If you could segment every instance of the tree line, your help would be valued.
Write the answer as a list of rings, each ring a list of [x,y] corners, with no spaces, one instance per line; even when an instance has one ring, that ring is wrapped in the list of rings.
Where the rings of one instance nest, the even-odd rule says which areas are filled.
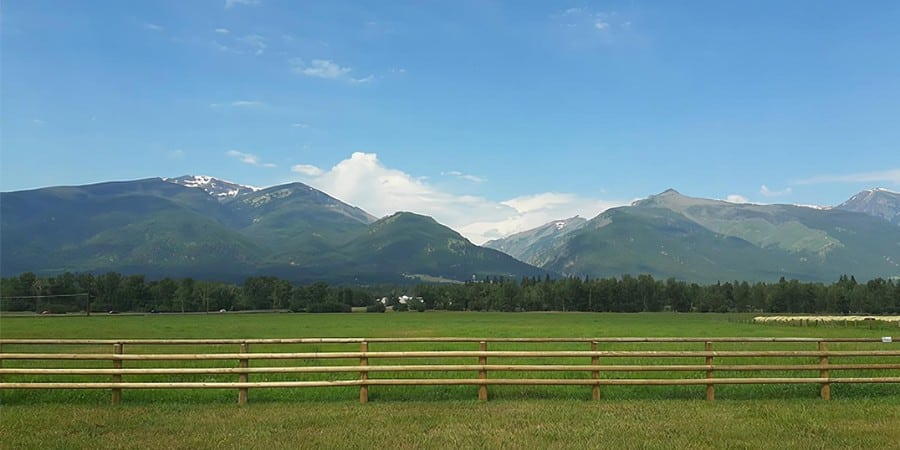
[[[413,286],[332,286],[322,282],[299,286],[273,276],[248,277],[242,285],[188,278],[149,280],[144,275],[126,275],[111,272],[97,275],[86,273],[41,277],[31,273],[0,279],[0,310],[62,313],[84,311],[183,312],[259,310],[322,312],[348,312],[354,307],[366,307],[370,311],[383,311],[387,305],[395,309],[481,311],[708,312],[870,314],[900,314],[900,280],[877,278],[861,283],[851,276],[842,276],[832,284],[802,282],[782,278],[776,283],[732,281],[703,285],[673,279],[661,280],[645,275],[610,278],[523,278],[519,280],[497,277],[457,284],[421,284]]]

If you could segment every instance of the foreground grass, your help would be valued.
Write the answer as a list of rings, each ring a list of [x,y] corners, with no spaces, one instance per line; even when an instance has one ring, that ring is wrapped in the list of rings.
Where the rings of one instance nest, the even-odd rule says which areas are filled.
[[[251,390],[250,405],[236,407],[234,391],[126,391],[122,405],[109,406],[109,391],[20,391],[0,393],[0,447],[5,448],[432,448],[890,448],[900,448],[900,386],[832,386],[833,401],[818,400],[818,385],[794,386],[722,386],[717,389],[717,402],[703,402],[703,387],[604,388],[600,402],[591,402],[588,387],[491,387],[491,402],[476,402],[474,387],[372,388],[369,405],[358,405],[356,389],[296,390]],[[891,329],[860,327],[790,327],[751,324],[748,315],[537,313],[427,313],[379,314],[239,314],[60,317],[0,317],[0,338],[248,338],[462,336],[493,337],[716,336],[872,337],[893,334]]]
[[[826,401],[807,400],[719,401],[712,403],[680,400],[605,402],[550,400],[475,402],[417,402],[361,405],[352,403],[264,403],[245,406],[177,404],[102,406],[85,407],[65,405],[3,406],[0,424],[0,440],[5,448],[79,449],[88,448],[192,449],[197,448],[508,448],[898,448],[900,441],[900,407],[894,402],[873,399]]]

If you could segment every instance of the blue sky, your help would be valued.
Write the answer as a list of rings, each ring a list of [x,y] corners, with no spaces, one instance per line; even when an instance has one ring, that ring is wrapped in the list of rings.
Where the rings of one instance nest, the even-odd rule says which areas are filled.
[[[866,187],[900,188],[900,3],[893,1],[616,2],[510,1],[311,2],[268,0],[40,1],[5,1],[0,12],[0,188],[4,191],[147,177],[204,174],[261,187],[300,180],[380,216],[402,209],[432,215],[478,242],[575,214],[590,217],[609,207],[672,188],[692,196],[760,202],[835,205]]]

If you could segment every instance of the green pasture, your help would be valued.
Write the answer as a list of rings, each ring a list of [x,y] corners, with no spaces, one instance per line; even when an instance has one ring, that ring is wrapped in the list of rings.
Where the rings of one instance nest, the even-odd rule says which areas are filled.
[[[860,324],[856,326],[829,326],[809,327],[752,324],[752,314],[627,313],[530,312],[526,313],[429,311],[424,313],[406,312],[335,314],[269,313],[126,314],[60,315],[41,316],[37,315],[15,316],[0,315],[0,337],[7,338],[279,338],[306,337],[404,337],[411,336],[512,337],[590,337],[643,336],[741,336],[829,337],[878,336],[900,331],[896,326],[889,328],[875,324]]]
[[[370,387],[369,404],[359,405],[357,388],[251,389],[249,405],[238,407],[234,390],[172,391],[124,391],[122,405],[109,405],[109,391],[0,391],[0,444],[5,448],[425,448],[450,446],[461,448],[629,448],[666,447],[707,448],[861,447],[896,448],[900,433],[900,385],[832,385],[832,401],[819,400],[817,385],[767,386],[718,386],[716,402],[704,402],[704,387],[602,387],[600,401],[590,401],[590,387],[528,386],[490,386],[490,402],[477,402],[476,386]],[[864,325],[807,327],[752,324],[749,315],[649,313],[630,314],[542,313],[413,312],[376,314],[320,314],[260,313],[253,314],[123,315],[0,317],[0,338],[85,338],[108,339],[180,338],[414,337],[666,337],[877,337],[900,334],[892,328]],[[477,349],[474,343],[420,344],[370,344],[370,350]],[[359,345],[317,345],[289,346],[253,346],[252,351],[300,351],[357,350]],[[587,344],[539,344],[491,343],[493,349],[586,349]],[[605,344],[607,349],[702,349],[702,343],[682,344]],[[198,347],[182,346],[177,351],[236,352],[234,346]],[[765,348],[814,350],[815,343],[787,343]],[[880,344],[831,344],[830,349],[879,348]],[[318,374],[303,379],[353,379],[356,374]],[[157,352],[161,348],[133,346],[126,353]],[[182,375],[173,381],[201,381],[209,375]],[[721,343],[716,350],[738,349],[741,344]],[[314,364],[306,361],[272,361],[265,364]],[[265,375],[267,381],[298,375]],[[628,374],[604,373],[602,377],[628,377]],[[699,363],[695,361],[668,360],[664,363]],[[4,361],[5,368],[25,362]],[[4,351],[17,351],[14,345],[4,345]],[[98,352],[112,351],[106,347],[89,349]],[[669,376],[655,371],[645,376]],[[469,372],[449,376],[474,377]],[[588,377],[587,373],[564,376]],[[391,364],[414,362],[391,360]],[[333,364],[356,364],[352,360]]]

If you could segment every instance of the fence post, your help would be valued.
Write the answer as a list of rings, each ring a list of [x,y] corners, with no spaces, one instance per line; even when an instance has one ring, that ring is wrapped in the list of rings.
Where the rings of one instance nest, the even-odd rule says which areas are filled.
[[[246,387],[239,388],[238,404],[243,405],[247,403],[248,399],[248,388]],[[249,367],[249,361],[246,357],[239,360],[239,368],[245,369]],[[240,354],[249,353],[249,343],[240,343]],[[239,382],[243,383],[247,383],[249,379],[247,371],[239,374]]]
[[[365,384],[361,384],[360,387],[359,399],[360,403],[367,403],[368,399],[368,386]],[[364,353],[368,352],[368,343],[364,341],[360,343],[360,351]],[[360,358],[360,366],[363,367],[368,366],[368,358],[364,356]],[[368,371],[360,371],[360,380],[364,381],[368,379]]]
[[[592,400],[599,400],[600,394],[599,388],[599,384],[594,384],[592,388]],[[592,355],[591,360],[591,364],[595,366],[599,365],[599,356],[595,355]],[[598,341],[591,341],[591,351],[595,352],[598,351]],[[599,370],[594,370],[591,375],[593,380],[599,380]]]
[[[482,367],[479,371],[479,379],[483,380],[487,379],[487,372],[484,367],[487,363],[487,356],[479,356],[479,363]],[[479,387],[478,396],[479,400],[483,401],[487,401],[488,397],[487,388],[487,384],[480,384]],[[479,350],[483,352],[487,351],[487,341],[479,341]]]
[[[830,385],[827,381],[821,384],[820,395],[823,400],[830,400]],[[827,354],[822,354],[819,359],[820,366],[828,367],[829,362]],[[818,350],[822,352],[827,352],[827,345],[825,341],[818,341]],[[826,368],[822,368],[820,371],[820,377],[827,379],[829,378],[829,370]]]
[[[112,388],[111,403],[115,405],[119,404],[121,400],[121,388]],[[124,344],[115,342],[113,350],[115,355],[122,355],[124,351]],[[121,359],[113,358],[113,369],[122,369],[123,363]],[[118,383],[122,381],[122,378],[121,374],[112,374],[112,383]]]
[[[710,369],[713,364],[713,355],[707,355],[705,361],[707,366],[710,366],[706,372],[706,379],[712,379],[714,375],[714,371]],[[706,397],[707,401],[711,401],[715,400],[715,384],[706,384]],[[713,345],[712,341],[705,341],[705,351],[710,352],[713,350]]]

